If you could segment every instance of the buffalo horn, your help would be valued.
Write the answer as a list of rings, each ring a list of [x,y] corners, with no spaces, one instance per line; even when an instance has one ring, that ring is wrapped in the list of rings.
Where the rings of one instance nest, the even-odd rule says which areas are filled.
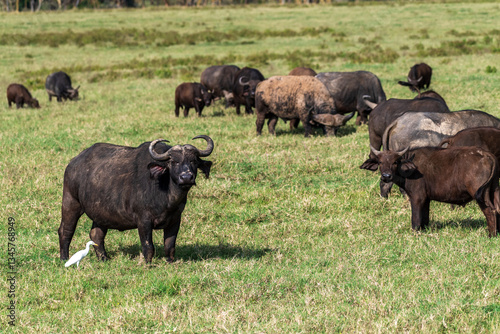
[[[402,156],[408,151],[409,147],[409,146],[407,147],[401,151],[397,152],[394,153],[400,156]]]
[[[162,154],[159,154],[154,151],[154,149],[155,145],[159,142],[169,142],[168,140],[162,139],[156,139],[150,143],[149,150],[149,152],[153,159],[160,161],[168,160],[167,159],[169,153],[168,151]]]
[[[404,155],[407,151],[408,151],[409,147],[407,147],[401,151],[397,152],[393,152],[396,154],[400,156]],[[370,147],[370,148],[373,153],[377,156],[379,156],[380,153],[381,155],[381,151],[376,150],[371,144]]]
[[[343,117],[342,124],[344,124],[354,116],[355,112],[353,112]]]
[[[372,110],[376,108],[378,104],[374,103],[368,99],[372,97],[368,95],[364,95],[363,98],[364,101],[367,106],[372,109]]]
[[[194,139],[202,138],[206,140],[207,142],[207,148],[204,150],[200,150],[198,149],[200,157],[204,157],[209,156],[212,152],[214,148],[214,143],[212,139],[209,136],[205,135],[199,135],[191,139],[195,140]]]
[[[244,82],[242,82],[242,79],[246,77],[244,76],[243,76],[239,78],[239,84],[243,86],[246,85],[248,85],[250,81],[249,80]]]
[[[376,150],[371,144],[370,147],[371,150],[375,155],[376,156],[378,157],[381,153],[381,151]]]

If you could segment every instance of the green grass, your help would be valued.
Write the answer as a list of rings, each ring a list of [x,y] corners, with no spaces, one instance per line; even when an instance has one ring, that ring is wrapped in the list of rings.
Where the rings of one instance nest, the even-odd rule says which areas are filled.
[[[492,3],[386,3],[355,6],[277,6],[136,10],[73,11],[42,13],[1,14],[0,88],[14,82],[25,84],[42,105],[42,109],[9,109],[5,100],[0,105],[0,217],[1,267],[0,306],[5,314],[8,304],[7,266],[8,216],[16,219],[16,327],[9,327],[5,316],[0,321],[0,331],[19,333],[200,332],[284,332],[498,332],[500,328],[500,240],[488,238],[484,216],[475,203],[451,211],[449,204],[431,203],[431,228],[418,234],[410,229],[410,204],[395,190],[387,201],[378,197],[378,176],[358,168],[368,155],[368,128],[348,123],[335,138],[324,138],[319,131],[309,139],[303,137],[303,127],[290,132],[288,125],[279,120],[276,137],[255,134],[255,115],[241,116],[219,104],[205,109],[199,119],[192,110],[188,118],[174,118],[174,89],[183,81],[198,81],[203,68],[217,63],[257,67],[267,77],[286,74],[295,66],[308,65],[318,72],[368,70],[380,77],[387,97],[412,98],[412,92],[396,83],[405,78],[411,65],[424,61],[434,68],[431,87],[444,97],[451,109],[479,108],[500,118],[499,99],[500,4]],[[197,186],[191,190],[178,237],[176,263],[167,264],[161,245],[161,231],[155,231],[156,253],[150,266],[141,261],[138,231],[110,231],[105,239],[111,261],[99,263],[92,252],[81,263],[80,270],[65,267],[59,259],[58,235],[64,169],[71,158],[97,141],[133,146],[162,136],[175,144],[204,145],[202,141],[189,140],[200,133],[213,137],[216,147],[209,159],[214,162],[209,180],[199,176]],[[81,85],[82,101],[50,104],[43,87],[47,74],[62,69],[69,73],[75,86]],[[83,215],[71,244],[70,254],[84,248],[92,222]]]

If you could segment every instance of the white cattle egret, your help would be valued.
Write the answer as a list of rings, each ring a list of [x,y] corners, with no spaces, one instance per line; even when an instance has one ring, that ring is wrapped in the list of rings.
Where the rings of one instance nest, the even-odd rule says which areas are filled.
[[[74,264],[75,262],[77,265],[77,269],[79,266],[79,262],[87,255],[89,251],[89,247],[92,245],[94,245],[98,246],[97,244],[92,241],[88,241],[90,242],[87,242],[86,247],[84,250],[81,250],[76,253],[65,263],[65,267],[69,267],[69,266]]]

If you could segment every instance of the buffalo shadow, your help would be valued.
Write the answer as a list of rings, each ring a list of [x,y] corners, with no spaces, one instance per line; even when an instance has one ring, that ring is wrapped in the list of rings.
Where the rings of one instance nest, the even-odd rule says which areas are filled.
[[[487,223],[485,218],[480,219],[474,219],[452,220],[441,221],[435,220],[430,220],[429,225],[426,230],[440,230],[447,227],[449,228],[458,229],[472,230],[483,229],[487,232],[487,227],[488,229]]]
[[[248,248],[232,245],[225,243],[221,243],[217,245],[200,244],[182,245],[176,246],[175,259],[177,260],[192,261],[202,261],[215,258],[226,259],[231,259],[235,258],[242,259],[258,259],[275,250],[268,248],[264,248],[260,249],[256,248]],[[135,244],[123,247],[122,247],[117,251],[109,253],[111,259],[117,254],[121,252],[128,255],[132,259],[141,256],[142,248],[140,244]],[[155,245],[155,253],[154,258],[166,258],[163,246],[161,245]]]
[[[299,134],[304,135],[305,131],[302,125],[299,125],[299,127],[292,130],[290,130],[288,126],[288,122],[286,123],[287,127],[285,128],[276,128],[275,130],[276,136],[281,135]],[[339,128],[337,132],[336,136],[330,136],[333,137],[341,137],[349,135],[356,132],[356,126],[352,125],[344,125]],[[323,128],[319,127],[313,126],[311,130],[311,136],[324,136]]]

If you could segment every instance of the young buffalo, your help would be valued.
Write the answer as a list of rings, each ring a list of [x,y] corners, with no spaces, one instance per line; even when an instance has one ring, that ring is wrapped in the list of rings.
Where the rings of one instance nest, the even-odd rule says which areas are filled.
[[[13,102],[15,103],[17,108],[18,109],[23,107],[25,103],[29,106],[33,108],[40,108],[38,100],[33,98],[31,94],[26,87],[20,84],[13,83],[8,86],[7,91],[7,99],[10,108]]]
[[[428,226],[429,222],[429,208],[431,200],[454,204],[463,205],[475,199],[486,217],[490,238],[498,233],[497,221],[500,208],[499,176],[498,163],[494,155],[482,149],[475,147],[459,147],[446,149],[429,147],[408,151],[408,148],[400,152],[390,151],[379,152],[372,147],[375,158],[369,158],[359,168],[375,171],[380,168],[381,182],[394,182],[408,194],[412,210],[412,227],[415,231]]]

